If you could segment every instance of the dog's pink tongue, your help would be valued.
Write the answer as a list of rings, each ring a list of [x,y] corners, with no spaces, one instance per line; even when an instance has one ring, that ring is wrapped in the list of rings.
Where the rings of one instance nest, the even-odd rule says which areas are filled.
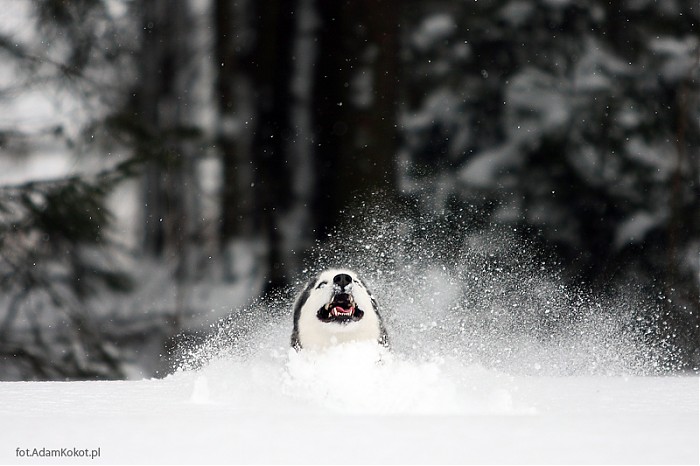
[[[340,314],[349,314],[352,312],[351,309],[344,309],[344,308],[340,306],[336,306],[335,309],[336,312]]]

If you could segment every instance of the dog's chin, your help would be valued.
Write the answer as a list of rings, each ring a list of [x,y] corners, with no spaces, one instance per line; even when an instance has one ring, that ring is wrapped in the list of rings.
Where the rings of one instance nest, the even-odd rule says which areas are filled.
[[[346,293],[340,293],[335,295],[331,301],[319,309],[317,313],[317,318],[323,322],[328,323],[332,323],[345,324],[358,321],[362,319],[365,312],[357,307],[351,295]]]

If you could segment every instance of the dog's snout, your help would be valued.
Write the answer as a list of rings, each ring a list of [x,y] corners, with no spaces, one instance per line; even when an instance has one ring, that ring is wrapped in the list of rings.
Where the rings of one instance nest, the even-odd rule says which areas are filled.
[[[333,280],[333,284],[340,286],[342,290],[343,289],[348,285],[352,283],[352,278],[350,275],[341,273],[336,275]]]

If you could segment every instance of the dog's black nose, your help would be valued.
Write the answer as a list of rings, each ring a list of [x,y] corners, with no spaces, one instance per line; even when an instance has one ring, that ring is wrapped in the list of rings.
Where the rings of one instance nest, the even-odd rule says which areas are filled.
[[[350,275],[346,274],[339,274],[334,277],[333,282],[335,284],[339,286],[343,289],[348,285],[352,283],[352,278]]]

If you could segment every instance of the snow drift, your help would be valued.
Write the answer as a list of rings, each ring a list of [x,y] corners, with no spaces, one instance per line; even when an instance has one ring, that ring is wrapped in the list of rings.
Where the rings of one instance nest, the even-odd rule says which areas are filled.
[[[292,350],[273,354],[258,348],[258,356],[215,359],[199,370],[181,371],[164,379],[115,382],[0,383],[0,462],[29,464],[68,463],[240,463],[375,464],[476,463],[593,463],[682,464],[698,462],[698,380],[694,377],[589,376],[516,376],[450,360],[416,361],[363,344],[347,344],[322,354],[296,353]],[[17,452],[35,448],[100,450],[99,458],[18,458]]]

